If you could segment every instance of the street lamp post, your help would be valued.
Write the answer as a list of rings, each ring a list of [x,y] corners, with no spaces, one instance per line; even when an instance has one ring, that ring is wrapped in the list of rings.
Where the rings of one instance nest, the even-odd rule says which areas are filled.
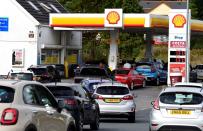
[[[189,4],[189,0],[187,0],[187,21],[186,25],[187,23],[186,30],[187,30],[186,33],[186,44],[187,42],[186,51],[186,82],[189,82],[190,68],[190,19]]]

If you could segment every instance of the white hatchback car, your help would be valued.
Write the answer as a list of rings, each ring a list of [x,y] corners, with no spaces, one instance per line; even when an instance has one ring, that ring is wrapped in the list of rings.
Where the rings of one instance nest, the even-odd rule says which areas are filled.
[[[153,108],[150,114],[150,131],[198,131],[202,131],[203,129],[203,89],[198,87],[169,87],[167,88],[162,90],[155,102],[153,102]]]
[[[46,87],[39,83],[34,81],[30,81],[0,80],[0,118],[1,116],[0,125],[0,130],[3,131],[75,131],[75,122],[73,118],[69,113],[62,109],[64,103],[61,101],[57,102],[53,96]]]
[[[129,122],[135,122],[135,115],[136,105],[134,101],[134,96],[131,94],[129,89],[127,85],[115,82],[109,82],[107,83],[102,83],[97,85],[97,87],[94,92],[93,97],[95,98],[99,105],[101,117],[119,115],[119,116],[123,115],[128,117]]]

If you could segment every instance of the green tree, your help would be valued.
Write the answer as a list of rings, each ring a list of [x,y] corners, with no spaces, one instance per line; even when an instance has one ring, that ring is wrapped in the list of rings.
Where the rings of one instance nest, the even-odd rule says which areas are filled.
[[[190,8],[192,11],[192,17],[194,18],[203,20],[203,0],[190,0]]]

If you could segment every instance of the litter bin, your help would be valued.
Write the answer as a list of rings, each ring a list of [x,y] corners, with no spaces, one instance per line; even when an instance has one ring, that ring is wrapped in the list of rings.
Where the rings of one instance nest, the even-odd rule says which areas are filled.
[[[171,86],[175,86],[173,85],[178,82],[182,82],[182,74],[180,73],[171,73],[170,76]]]

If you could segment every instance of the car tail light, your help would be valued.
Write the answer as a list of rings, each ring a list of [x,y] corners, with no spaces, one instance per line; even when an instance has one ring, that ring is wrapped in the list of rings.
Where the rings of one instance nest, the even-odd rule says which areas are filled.
[[[42,74],[43,77],[48,77],[50,75],[47,73]]]
[[[132,95],[128,95],[126,96],[125,96],[121,99],[124,100],[133,100],[133,96]]]
[[[1,124],[4,125],[13,125],[17,123],[18,117],[18,110],[16,109],[10,108],[8,108],[4,110],[1,117]]]
[[[100,95],[95,95],[95,98],[99,100],[103,100],[104,98]]]
[[[160,109],[159,104],[159,99],[156,99],[153,105],[153,108],[157,110],[159,110]]]
[[[154,66],[151,66],[151,72],[156,72],[156,70]]]
[[[72,99],[65,99],[64,102],[65,104],[70,105],[76,105],[77,104],[76,100]]]

